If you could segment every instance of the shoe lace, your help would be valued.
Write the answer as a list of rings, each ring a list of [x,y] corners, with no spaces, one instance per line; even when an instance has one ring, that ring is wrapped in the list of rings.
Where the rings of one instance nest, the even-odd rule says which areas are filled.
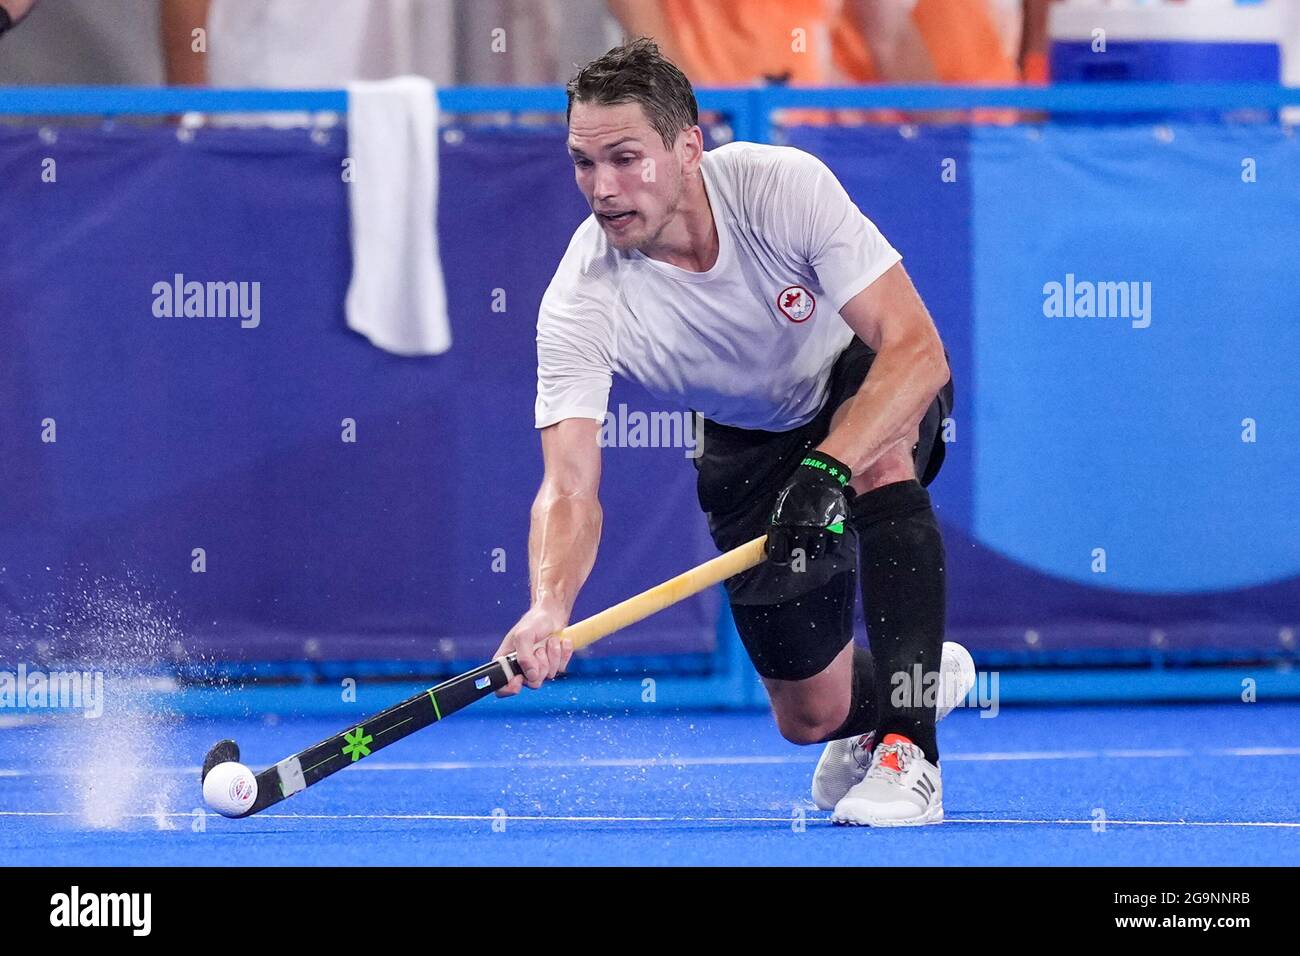
[[[905,770],[908,754],[903,744],[895,743],[878,746],[874,753],[871,767],[868,774],[869,777],[900,777]]]

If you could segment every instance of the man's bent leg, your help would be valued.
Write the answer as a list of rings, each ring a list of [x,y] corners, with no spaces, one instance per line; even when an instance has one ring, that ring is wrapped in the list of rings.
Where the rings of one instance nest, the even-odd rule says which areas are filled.
[[[910,443],[891,450],[853,482],[862,489],[851,505],[859,535],[861,580],[864,612],[875,670],[875,694],[879,711],[878,740],[892,733],[904,736],[920,747],[931,762],[937,763],[939,753],[935,729],[937,692],[945,624],[945,565],[942,539],[928,493],[915,476]]]
[[[875,677],[869,652],[852,644],[853,616],[857,597],[856,574],[850,570],[798,598],[771,605],[731,605],[737,627],[758,673],[763,678],[779,729],[789,741],[801,744],[817,743],[867,733],[876,728]]]
[[[850,694],[852,685],[854,648],[851,643],[846,645],[826,669],[811,677],[801,680],[786,680],[764,677],[763,682],[769,696],[774,717],[781,734],[790,742],[803,745],[817,743],[830,739],[833,732],[844,723],[851,708]]]

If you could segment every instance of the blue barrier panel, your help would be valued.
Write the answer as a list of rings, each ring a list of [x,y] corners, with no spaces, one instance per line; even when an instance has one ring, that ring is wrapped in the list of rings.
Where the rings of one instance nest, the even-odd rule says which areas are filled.
[[[1300,612],[1300,523],[1287,495],[1300,468],[1300,415],[1288,356],[1300,352],[1300,336],[1289,314],[1300,295],[1300,279],[1283,251],[1300,242],[1300,143],[1280,127],[1191,127],[984,129],[974,132],[974,363],[977,369],[972,537],[1017,564],[1017,571],[988,582],[1027,621],[1055,621],[1077,640],[1141,641],[1158,628],[1165,645],[1278,648],[1278,635]]]
[[[900,250],[948,345],[955,381],[954,442],[933,493],[949,544],[950,634],[977,647],[1040,656],[1066,648],[1184,654],[1215,648],[1263,656],[1293,653],[1293,624],[1300,612],[1300,523],[1285,493],[1300,470],[1300,413],[1289,405],[1291,368],[1277,358],[1300,350],[1288,303],[1300,300],[1300,283],[1287,257],[1272,252],[1300,245],[1300,142],[1278,126],[1195,126],[855,129],[795,128],[783,140],[822,156]],[[1125,315],[1092,318],[1074,315],[1075,296],[1097,281]],[[1069,315],[1048,317],[1045,290],[1055,281],[1069,301]],[[1249,418],[1268,434],[1251,442]]]

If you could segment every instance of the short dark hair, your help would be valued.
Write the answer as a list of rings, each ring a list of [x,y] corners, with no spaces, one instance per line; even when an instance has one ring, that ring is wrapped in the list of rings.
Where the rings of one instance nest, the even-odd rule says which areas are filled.
[[[667,147],[672,148],[680,131],[698,124],[698,107],[691,84],[682,71],[662,54],[654,40],[641,37],[614,48],[583,67],[567,85],[568,105],[565,122],[570,118],[574,102],[590,102],[602,105],[613,105],[631,102],[638,102]]]

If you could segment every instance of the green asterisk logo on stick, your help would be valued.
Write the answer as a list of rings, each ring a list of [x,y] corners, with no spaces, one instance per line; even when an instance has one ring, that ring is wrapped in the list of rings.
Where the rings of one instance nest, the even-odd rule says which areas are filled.
[[[365,734],[363,727],[358,727],[353,733],[345,733],[346,745],[341,752],[346,756],[350,755],[353,763],[372,752],[368,745],[373,741],[373,737]]]

